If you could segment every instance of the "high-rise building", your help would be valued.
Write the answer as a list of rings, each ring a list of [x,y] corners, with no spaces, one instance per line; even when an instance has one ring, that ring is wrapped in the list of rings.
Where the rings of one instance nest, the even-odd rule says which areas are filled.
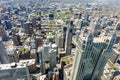
[[[66,55],[70,55],[71,53],[72,44],[71,46],[72,39],[73,27],[73,21],[71,19],[69,22],[69,27],[67,29],[66,42],[65,47]]]
[[[83,25],[83,21],[84,20],[80,19],[79,24],[80,29],[82,29]]]
[[[4,27],[0,26],[0,38],[1,36],[4,41],[7,37],[7,35],[5,31]]]
[[[63,29],[63,39],[64,37],[63,42],[63,47],[65,47],[66,35],[67,29],[68,28],[64,26]]]
[[[116,32],[117,38],[115,43],[120,43],[120,23],[118,22],[116,26]]]
[[[28,19],[32,24],[35,29],[36,25],[36,15],[33,13],[32,13],[28,15]]]
[[[85,21],[88,21],[89,19],[89,14],[86,14],[85,17]]]
[[[32,22],[29,22],[29,21],[24,24],[25,29],[25,33],[26,33],[31,36],[33,33],[33,26]]]
[[[56,50],[52,49],[50,51],[50,67],[51,71],[55,66],[56,68],[56,63],[57,61],[56,56],[57,58],[56,53],[57,55]]]
[[[78,41],[80,33],[80,31],[78,29],[76,32],[76,41]]]
[[[9,60],[9,58],[7,54],[6,50],[2,41],[2,38],[0,36],[0,62],[4,64],[11,62]]]
[[[93,27],[94,25],[93,30],[93,36],[96,37],[99,35],[99,22],[97,20],[94,24],[93,22]]]
[[[45,42],[43,46],[43,57],[45,61],[49,61],[50,55],[49,53],[50,45],[48,42]]]
[[[59,41],[59,37],[58,34],[59,36],[59,31],[57,29],[55,32],[55,44],[59,45],[58,44],[59,42],[58,39]]]
[[[52,14],[49,14],[49,20],[54,20],[54,14],[50,13]]]
[[[26,20],[24,17],[21,17],[20,20],[21,27],[24,27],[24,24]]]
[[[38,61],[41,65],[40,67],[41,69],[40,71],[43,75],[45,72],[45,61],[43,56],[43,52],[44,48],[43,47],[39,47],[37,53],[38,51]]]
[[[104,27],[108,26],[106,25],[107,17],[103,17],[101,21],[102,26]]]
[[[58,46],[59,48],[63,48],[64,47],[63,43],[64,45],[64,37],[62,33],[58,31],[56,31],[56,36],[55,34],[56,39],[55,37],[55,42]]]
[[[7,29],[11,29],[12,27],[11,21],[10,20],[6,20],[5,23]]]
[[[50,54],[50,69],[52,70],[54,70],[52,69],[56,67],[57,59],[57,45],[56,44],[52,44],[52,50],[51,48],[49,52]]]
[[[78,16],[78,19],[81,19],[82,18],[82,14],[81,12]]]
[[[14,35],[12,36],[12,40],[14,44],[14,45],[18,46],[20,43],[20,39],[19,35]]]
[[[105,36],[104,33],[102,33],[98,36],[100,37],[93,37],[93,34],[90,30],[88,34],[88,32],[81,32],[77,41],[76,51],[75,58],[73,65],[73,71],[71,76],[71,80],[100,80],[101,76],[103,73],[104,67],[107,62],[108,59],[111,54],[112,48],[113,47],[116,36],[115,34],[108,36],[110,35]]]
[[[53,37],[51,33],[49,33],[49,35],[47,37],[48,42],[53,43]]]

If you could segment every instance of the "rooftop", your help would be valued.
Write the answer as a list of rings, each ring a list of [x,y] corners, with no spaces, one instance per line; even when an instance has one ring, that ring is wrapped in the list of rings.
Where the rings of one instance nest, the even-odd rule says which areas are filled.
[[[0,64],[0,70],[15,69],[14,68],[24,68],[30,65],[35,64],[35,59],[30,59],[28,60],[20,60],[19,63],[14,63],[4,64]],[[12,68],[12,67],[13,67],[13,68]]]
[[[72,64],[73,62],[73,60],[74,56],[72,55],[68,55],[70,56],[66,56],[62,58],[61,59],[61,63],[63,61],[67,64]]]
[[[72,66],[72,64],[68,64],[70,65],[66,65],[64,68],[64,73],[65,77],[64,78],[68,80],[71,78]]]
[[[93,38],[93,42],[97,43],[95,42],[100,43],[98,42],[102,43],[100,42],[106,42],[106,40],[110,40],[111,38],[111,36],[106,36],[102,34],[97,37],[95,37]],[[87,34],[86,36],[82,36],[85,34],[83,32],[79,37],[81,38],[78,38],[82,41],[87,41]]]
[[[113,48],[114,51],[118,54],[120,54],[120,44],[115,44]]]
[[[15,69],[11,67],[14,65],[13,64],[15,65],[13,66],[17,65],[15,68],[25,68],[27,66],[23,65],[22,66],[18,63],[10,63],[11,64],[1,64],[0,66],[0,70],[4,70],[11,69]]]

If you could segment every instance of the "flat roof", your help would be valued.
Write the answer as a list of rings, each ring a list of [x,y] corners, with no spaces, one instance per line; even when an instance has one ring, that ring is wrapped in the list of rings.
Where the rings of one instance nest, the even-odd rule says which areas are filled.
[[[102,34],[97,37],[93,37],[93,42],[97,43],[95,42],[100,43],[98,42],[102,43],[100,42],[106,42],[106,40],[110,40],[111,38],[110,34],[109,36],[106,36]],[[79,40],[86,41],[87,41],[88,34],[87,33],[84,37],[83,35],[85,34],[84,33],[80,34],[79,38],[80,36]]]
[[[1,64],[0,66],[0,70],[5,70],[10,69],[21,68],[25,68],[27,66],[23,65],[21,66],[18,62],[17,64],[16,62],[17,66],[13,68],[10,66],[14,63],[11,63],[7,64]]]
[[[16,62],[17,66],[13,68],[11,66],[15,64],[15,63],[3,64],[0,64],[0,70],[4,70],[17,68],[24,68],[33,64],[35,64],[35,59],[29,59],[27,60],[20,60],[19,63],[17,63]]]

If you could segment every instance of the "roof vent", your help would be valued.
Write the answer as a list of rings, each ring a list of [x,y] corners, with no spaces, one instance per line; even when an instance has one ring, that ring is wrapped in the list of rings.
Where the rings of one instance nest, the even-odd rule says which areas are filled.
[[[17,67],[17,64],[15,63],[11,63],[11,68],[13,68]]]

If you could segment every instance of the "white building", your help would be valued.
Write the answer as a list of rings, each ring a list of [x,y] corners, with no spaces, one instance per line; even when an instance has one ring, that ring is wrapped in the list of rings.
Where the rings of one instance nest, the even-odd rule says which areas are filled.
[[[12,64],[1,64],[0,67],[0,79],[3,80],[30,80],[30,77],[28,67],[25,66],[27,65],[22,65],[14,63],[10,63]]]

